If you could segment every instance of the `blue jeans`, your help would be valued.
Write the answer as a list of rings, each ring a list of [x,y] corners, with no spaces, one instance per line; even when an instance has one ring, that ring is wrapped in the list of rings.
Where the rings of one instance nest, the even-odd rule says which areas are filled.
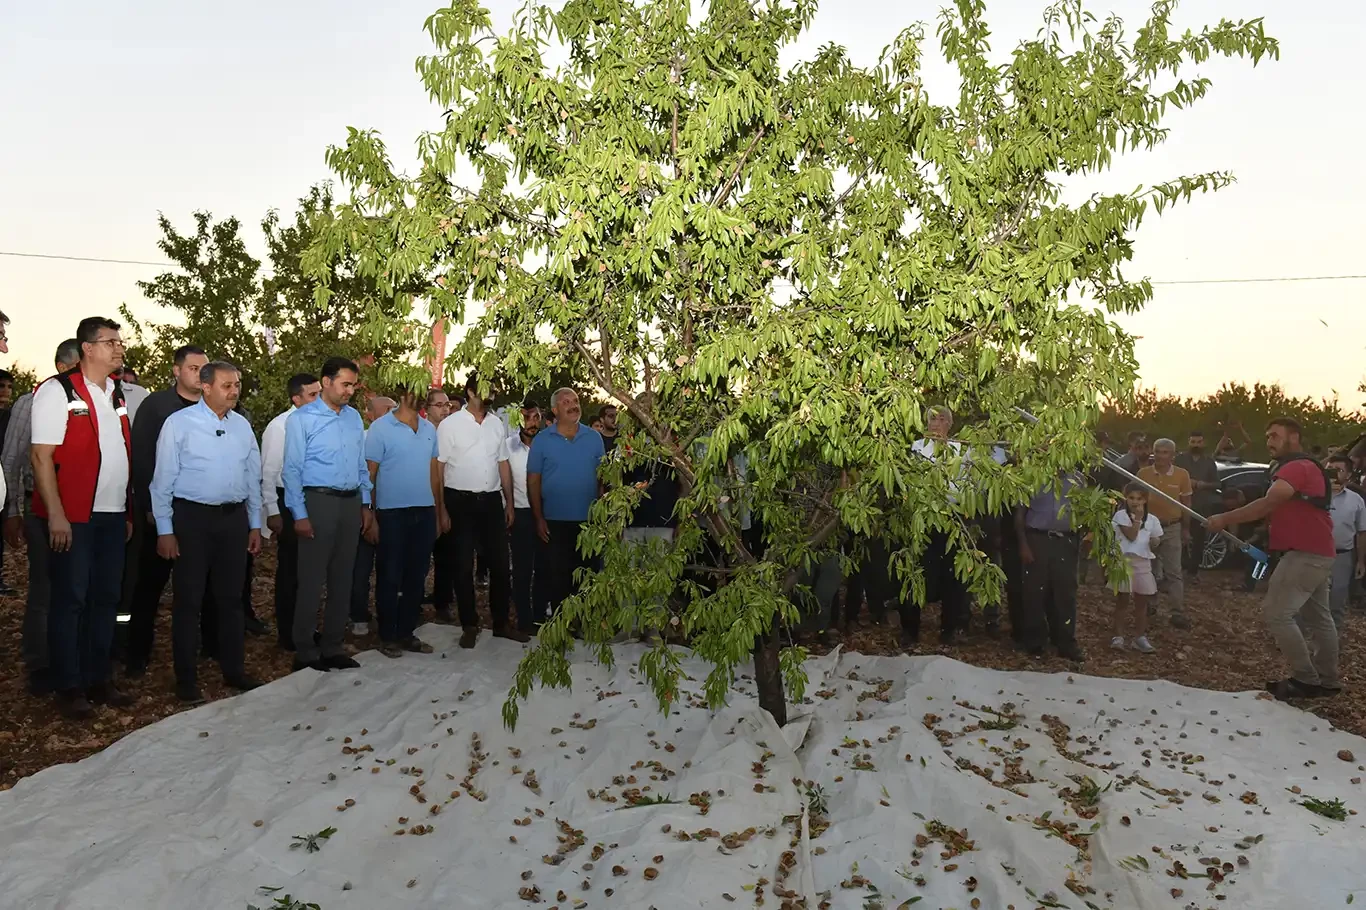
[[[51,592],[48,620],[49,663],[55,688],[59,691],[69,691],[111,681],[111,650],[115,629],[125,551],[126,517],[123,513],[93,513],[89,522],[72,524],[71,546],[66,552],[51,552],[49,565]]]
[[[435,506],[376,510],[378,525],[376,604],[380,639],[386,643],[400,643],[412,638],[420,615],[428,566],[437,534]]]

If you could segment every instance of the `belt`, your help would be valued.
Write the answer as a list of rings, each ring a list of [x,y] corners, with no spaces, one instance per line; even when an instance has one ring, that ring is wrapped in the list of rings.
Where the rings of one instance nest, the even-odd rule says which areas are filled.
[[[1336,550],[1337,555],[1349,554],[1353,553],[1355,549],[1348,548],[1350,549],[1340,549]]]
[[[207,509],[216,509],[225,512],[233,511],[244,506],[244,502],[240,501],[234,502],[209,504],[187,499],[180,497],[173,497],[173,504],[185,504]]]
[[[1046,530],[1026,527],[1026,532],[1032,534],[1046,536],[1059,539],[1073,539],[1078,537],[1078,532],[1071,531]]]
[[[483,497],[492,497],[496,496],[501,497],[501,491],[470,491],[446,487],[446,491],[457,496],[482,498]]]
[[[358,495],[359,491],[358,488],[341,489],[321,486],[305,486],[302,488],[304,492],[311,492],[338,498],[352,498]]]

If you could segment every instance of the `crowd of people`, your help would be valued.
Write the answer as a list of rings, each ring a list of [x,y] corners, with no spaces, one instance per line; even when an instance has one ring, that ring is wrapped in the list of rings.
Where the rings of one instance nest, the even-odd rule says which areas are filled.
[[[204,701],[198,680],[202,655],[214,658],[227,686],[244,692],[262,684],[245,670],[245,635],[270,633],[250,599],[255,560],[270,537],[275,547],[274,624],[278,647],[293,652],[294,670],[340,671],[359,666],[345,648],[346,633],[375,631],[387,658],[433,650],[416,633],[428,598],[437,620],[461,624],[460,646],[472,649],[481,635],[475,588],[485,583],[493,636],[525,643],[575,588],[575,572],[588,566],[577,544],[592,504],[603,492],[598,468],[620,435],[615,406],[604,406],[587,426],[576,392],[559,388],[547,403],[524,401],[515,430],[489,406],[472,374],[458,397],[434,387],[423,398],[405,387],[357,403],[358,365],[340,356],[287,380],[291,407],[272,418],[258,441],[241,404],[240,370],[191,344],[173,352],[173,384],[149,394],[126,367],[119,323],[92,316],[55,352],[53,376],[3,410],[4,538],[27,552],[28,584],[23,627],[23,657],[32,694],[51,697],[67,718],[88,719],[97,705],[126,706],[133,700],[114,679],[116,625],[127,617],[120,657],[123,678],[143,677],[153,659],[157,612],[168,582],[172,587],[171,646],[176,696],[187,705]],[[1019,509],[981,521],[981,547],[1004,569],[1010,634],[1023,652],[1084,660],[1076,635],[1078,585],[1094,548],[1073,521],[1067,493],[1076,486],[1102,484],[1116,493],[1111,533],[1128,566],[1128,580],[1116,590],[1112,647],[1152,653],[1149,625],[1164,604],[1171,627],[1186,629],[1185,580],[1197,571],[1205,535],[1266,522],[1267,547],[1278,556],[1263,604],[1267,625],[1291,668],[1288,678],[1267,683],[1277,697],[1319,697],[1339,691],[1338,642],[1352,589],[1366,574],[1366,506],[1359,489],[1366,453],[1334,453],[1321,462],[1302,451],[1300,426],[1279,418],[1265,432],[1276,465],[1267,494],[1252,502],[1227,500],[1202,432],[1193,432],[1181,454],[1172,440],[1134,436],[1118,465],[1088,475],[1066,472]],[[808,636],[855,623],[865,602],[874,623],[896,608],[905,649],[919,643],[920,613],[892,567],[895,542],[843,540],[859,551],[859,569],[846,579],[835,556],[810,571],[799,591]],[[985,633],[999,634],[1000,612],[990,604],[975,612],[947,534],[932,534],[923,557],[928,602],[941,604],[940,642],[968,633],[978,612]],[[674,538],[680,489],[672,471],[643,468],[627,480],[649,489],[625,531],[626,543],[643,546]],[[953,413],[940,406],[913,450],[928,461],[975,457],[952,437]],[[762,547],[760,527],[742,520],[746,543]]]

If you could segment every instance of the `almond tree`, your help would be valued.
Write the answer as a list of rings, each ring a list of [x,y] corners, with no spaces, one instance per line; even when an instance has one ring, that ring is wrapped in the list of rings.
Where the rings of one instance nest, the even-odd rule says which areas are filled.
[[[1152,296],[1149,282],[1124,277],[1133,232],[1145,214],[1230,183],[1227,173],[1206,173],[1066,204],[1062,183],[1096,183],[1117,152],[1159,146],[1166,112],[1203,99],[1210,82],[1184,72],[1213,54],[1260,59],[1279,50],[1257,19],[1174,33],[1174,2],[1159,2],[1135,34],[1069,0],[1043,10],[1039,34],[994,64],[982,1],[960,0],[938,20],[936,44],[961,78],[956,98],[931,99],[920,80],[926,28],[907,24],[871,66],[859,66],[837,45],[785,70],[778,53],[811,26],[815,0],[569,0],[556,8],[529,1],[504,35],[474,0],[455,0],[425,22],[437,51],[416,64],[429,96],[446,109],[442,127],[419,137],[420,170],[399,174],[376,133],[354,129],[328,160],[351,194],[305,260],[352,255],[385,295],[413,280],[424,282],[423,305],[469,328],[451,361],[535,384],[557,368],[583,369],[629,416],[635,434],[603,471],[612,491],[597,505],[579,546],[604,561],[522,661],[505,713],[509,724],[534,684],[568,685],[571,629],[610,662],[610,638],[629,627],[675,627],[711,666],[704,694],[717,705],[752,654],[762,707],[785,721],[784,683],[799,698],[803,649],[786,645],[811,567],[836,551],[857,562],[860,541],[876,533],[892,540],[899,577],[923,600],[916,560],[932,530],[947,533],[958,550],[956,569],[982,601],[998,596],[999,575],[973,544],[971,519],[1025,500],[1032,490],[1087,459],[1100,399],[1125,400],[1136,376],[1132,341],[1107,317],[1139,309]],[[622,547],[620,531],[643,494],[624,472],[650,459],[667,464],[685,488],[676,544],[642,562]],[[970,416],[964,441],[1006,440],[1019,462],[1003,468],[987,458],[928,463],[908,451],[934,402]],[[639,662],[664,708],[681,695],[679,654],[661,643]],[[372,319],[375,336],[422,337],[426,319]],[[1103,522],[1106,506],[1095,493],[1076,497],[1079,515]],[[389,364],[389,379],[420,383],[420,367]],[[761,548],[739,525],[746,512],[762,522]],[[1041,414],[1039,427],[1024,425],[1015,406]]]

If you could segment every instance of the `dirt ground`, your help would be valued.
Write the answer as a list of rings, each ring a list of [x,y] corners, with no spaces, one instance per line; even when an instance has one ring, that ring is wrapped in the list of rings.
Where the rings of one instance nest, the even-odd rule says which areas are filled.
[[[1037,661],[1012,651],[1007,635],[998,640],[977,633],[954,647],[923,644],[917,653],[941,653],[974,665],[1008,670],[1077,671],[1100,676],[1169,680],[1195,687],[1232,691],[1263,688],[1268,680],[1282,678],[1286,671],[1260,620],[1259,598],[1242,590],[1236,573],[1208,573],[1187,587],[1187,608],[1195,627],[1182,633],[1158,619],[1149,635],[1159,652],[1151,656],[1109,649],[1112,596],[1097,584],[1080,590],[1079,639],[1088,656],[1081,668],[1055,657]],[[12,787],[18,780],[54,764],[77,761],[108,746],[127,733],[182,710],[174,698],[170,651],[169,593],[159,617],[153,666],[144,679],[123,684],[139,697],[136,706],[122,710],[103,708],[93,721],[74,723],[58,718],[49,700],[27,695],[21,658],[20,637],[26,571],[22,554],[6,552],[4,577],[17,591],[16,596],[0,597],[0,791]],[[1300,704],[1343,730],[1366,736],[1366,689],[1359,680],[1366,658],[1366,614],[1355,610],[1350,617],[1340,657],[1345,689],[1340,697]],[[870,625],[866,615],[848,637],[832,634],[832,643],[842,643],[847,650],[878,654],[899,653],[895,615],[883,626]],[[276,649],[273,634],[247,638],[247,671],[265,681],[288,674],[292,656]],[[257,614],[273,628],[273,554],[266,552],[258,562],[253,594]],[[229,696],[213,666],[203,665],[199,678],[205,695],[212,700]],[[937,642],[938,607],[926,609],[922,642]],[[349,639],[356,651],[375,647],[378,642],[372,636]]]

